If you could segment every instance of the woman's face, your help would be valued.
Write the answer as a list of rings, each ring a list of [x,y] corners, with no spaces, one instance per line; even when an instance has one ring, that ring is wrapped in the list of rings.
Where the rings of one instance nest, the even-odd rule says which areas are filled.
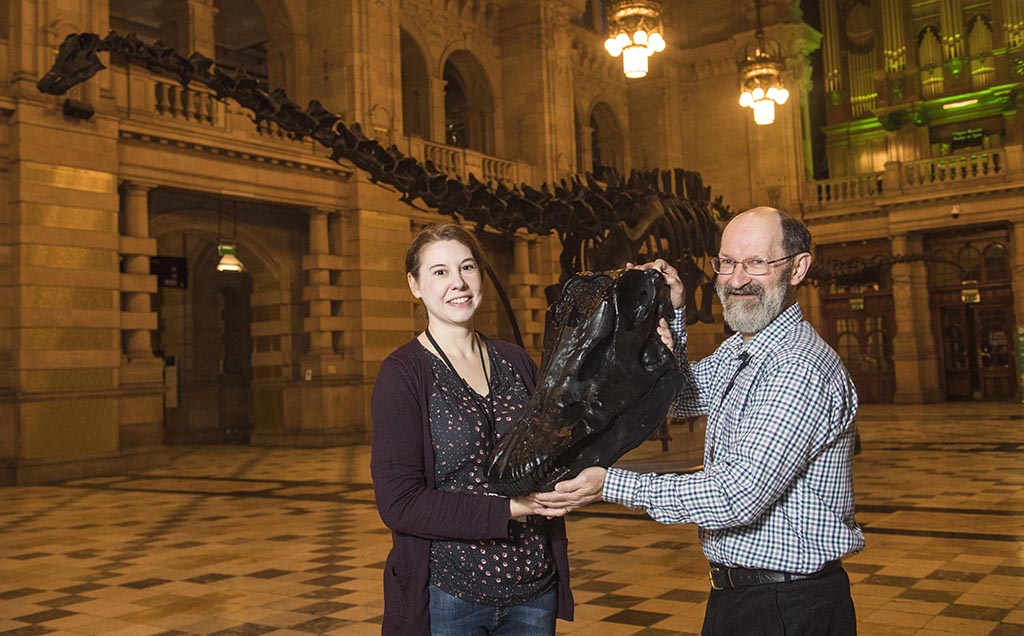
[[[408,283],[413,296],[423,301],[431,324],[439,322],[461,325],[469,323],[480,305],[482,297],[482,283],[479,267],[469,248],[459,241],[436,241],[423,248],[420,254],[420,265],[416,276],[408,273]]]

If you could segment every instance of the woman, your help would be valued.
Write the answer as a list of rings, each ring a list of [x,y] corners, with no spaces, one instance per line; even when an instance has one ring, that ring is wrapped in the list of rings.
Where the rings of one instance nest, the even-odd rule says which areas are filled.
[[[491,451],[535,389],[536,366],[521,347],[484,337],[474,330],[473,318],[482,301],[481,250],[472,235],[455,223],[425,227],[411,243],[406,256],[407,279],[412,295],[423,302],[429,320],[425,331],[392,353],[381,365],[372,396],[373,435],[371,468],[379,514],[392,531],[393,545],[385,566],[383,634],[435,636],[555,634],[555,617],[572,620],[573,602],[568,583],[568,562],[564,520],[533,515],[538,510],[527,497],[507,498],[492,493],[485,472]]]

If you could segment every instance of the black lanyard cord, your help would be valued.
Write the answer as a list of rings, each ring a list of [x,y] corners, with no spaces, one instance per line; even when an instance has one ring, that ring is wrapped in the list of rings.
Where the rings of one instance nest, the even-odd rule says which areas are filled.
[[[738,376],[749,362],[751,358],[747,352],[741,352],[738,357],[742,361],[734,373],[722,395],[721,402],[724,402],[729,393],[733,387]]]
[[[488,435],[493,449],[496,439],[493,392],[483,353],[483,342],[478,332],[474,334],[476,339],[481,366],[488,386],[487,402],[486,409],[478,398],[478,394],[458,372],[445,353],[427,328],[425,333],[429,341],[446,365],[456,376],[460,380],[470,397],[480,410],[489,425]]]

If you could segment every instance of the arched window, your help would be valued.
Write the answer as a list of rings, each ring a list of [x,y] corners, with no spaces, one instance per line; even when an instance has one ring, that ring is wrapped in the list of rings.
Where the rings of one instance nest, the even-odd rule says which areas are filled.
[[[416,136],[430,140],[430,128],[429,91],[430,81],[424,56],[418,44],[405,30],[401,30],[400,35],[401,74],[402,90],[402,108],[404,131],[406,135]]]
[[[866,319],[866,331],[865,356],[864,363],[866,368],[875,371],[884,371],[889,369],[892,357],[891,350],[891,343],[882,316]]]
[[[268,63],[267,44],[270,38],[265,18],[254,0],[215,0],[214,5],[217,11],[214,21],[215,57],[218,67],[225,70],[245,69],[248,74],[265,81],[272,79],[275,86],[284,86],[285,62],[276,59],[274,75],[271,79],[271,70]]]
[[[961,269],[962,280],[979,280],[981,277],[981,252],[975,247],[969,244],[962,247],[957,256],[957,260],[960,265]]]
[[[927,265],[929,275],[932,285],[938,287],[944,286],[959,285],[962,279],[958,268],[956,264],[957,260],[953,252],[947,249],[940,249],[935,251],[934,255],[934,259],[929,261]]]
[[[860,344],[858,336],[855,332],[846,331],[839,334],[837,352],[844,363],[850,371],[861,371],[863,362],[860,350]]]
[[[992,243],[985,247],[983,254],[984,272],[984,278],[985,282],[1007,281],[1011,279],[1008,252],[1005,245],[1001,243]]]
[[[443,76],[445,83],[444,103],[445,107],[445,140],[448,145],[468,148],[489,154],[494,153],[494,99],[490,83],[482,66],[468,51],[457,51],[451,55],[444,65]]]
[[[606,103],[598,103],[593,108],[590,119],[592,172],[601,180],[609,172],[614,172],[622,175],[625,171],[625,151],[623,134],[612,109]]]
[[[443,78],[445,82],[445,141],[449,146],[469,148],[469,120],[465,82],[457,69],[450,62],[445,65]]]

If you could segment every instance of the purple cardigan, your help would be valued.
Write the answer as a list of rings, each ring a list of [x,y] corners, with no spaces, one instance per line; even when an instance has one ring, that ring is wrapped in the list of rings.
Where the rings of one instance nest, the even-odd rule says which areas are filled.
[[[384,573],[384,596],[383,635],[429,636],[429,560],[431,539],[479,540],[508,538],[509,503],[506,497],[488,497],[435,490],[434,459],[428,416],[428,401],[433,389],[433,376],[428,355],[419,342],[412,340],[395,351],[383,362],[375,382],[371,402],[371,417],[373,422],[371,468],[377,507],[383,521],[392,531],[393,547],[387,558]],[[574,606],[570,589],[566,534],[564,518],[548,520],[546,526],[558,581],[558,618],[572,621]],[[514,367],[531,394],[535,389],[536,367],[523,348],[490,338],[487,343]]]

